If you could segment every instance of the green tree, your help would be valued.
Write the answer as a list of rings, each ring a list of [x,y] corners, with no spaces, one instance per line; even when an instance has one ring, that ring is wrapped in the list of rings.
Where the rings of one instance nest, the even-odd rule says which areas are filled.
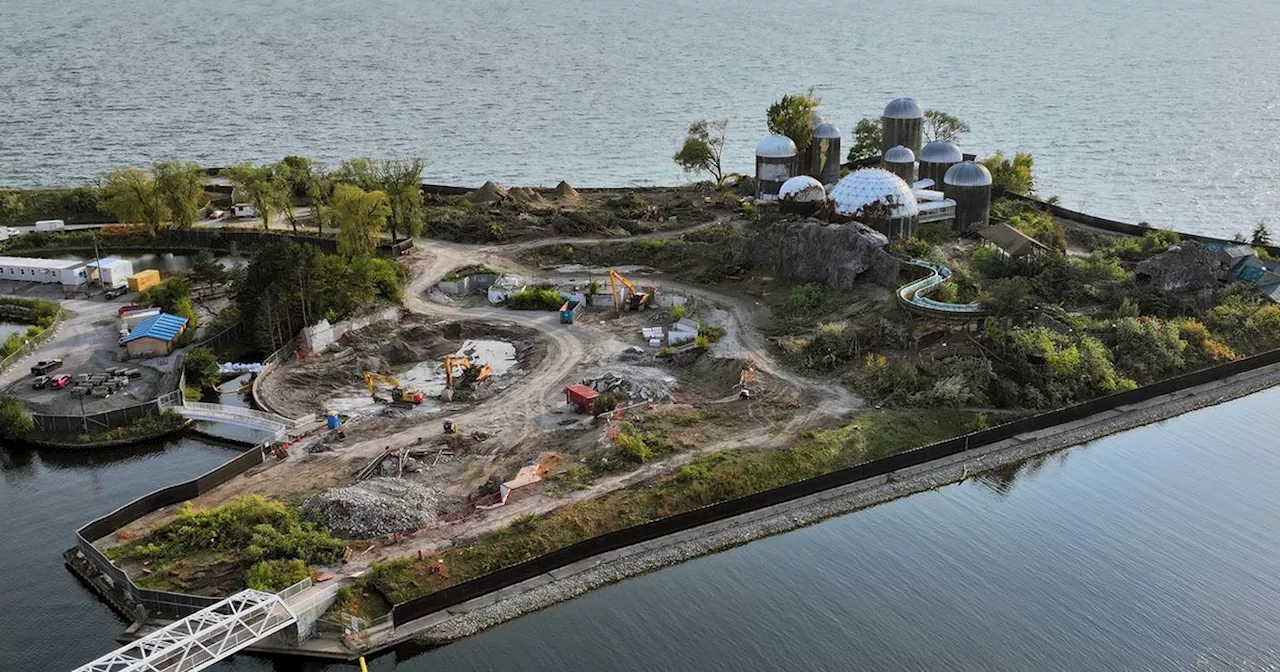
[[[727,120],[704,120],[694,121],[689,128],[681,149],[673,157],[673,161],[688,173],[697,173],[704,172],[710,174],[718,187],[723,184],[724,176],[722,157],[726,139]]]
[[[1265,223],[1260,221],[1254,228],[1251,235],[1250,241],[1253,246],[1261,247],[1270,246],[1271,242],[1269,230]]]
[[[1018,323],[1026,321],[1032,308],[1032,297],[1030,282],[1024,277],[1017,276],[1009,278],[1001,279],[988,283],[988,289],[980,294],[979,303],[983,310],[994,317]]]
[[[853,132],[853,144],[850,149],[846,160],[855,167],[865,167],[879,162],[881,155],[881,146],[883,131],[882,122],[876,118],[864,118],[857,123]]]
[[[941,110],[929,109],[924,111],[923,135],[927,142],[939,141],[958,142],[961,136],[970,132],[970,126],[955,116]]]
[[[5,396],[0,399],[0,436],[12,439],[19,439],[30,435],[34,428],[30,415],[23,403],[15,397]]]
[[[202,347],[191,348],[183,360],[183,368],[187,385],[198,388],[214,388],[220,381],[219,364],[217,358],[210,349]]]
[[[291,205],[292,199],[309,197],[311,184],[315,181],[313,164],[310,158],[290,155],[285,157],[273,167],[276,178],[283,184],[286,199]],[[293,231],[297,233],[299,226],[298,218],[294,213],[292,207],[284,207],[283,212]],[[313,202],[313,217],[314,213],[314,200]]]
[[[379,185],[378,189],[385,194],[390,211],[386,221],[394,243],[398,240],[398,232],[403,232],[406,237],[414,237],[420,235],[425,221],[422,192],[422,181],[423,161],[420,157],[409,159],[388,159],[375,162],[376,173]]]
[[[339,253],[348,258],[372,256],[376,250],[380,232],[391,211],[386,194],[380,191],[367,191],[353,184],[340,183],[335,186],[332,202],[333,214],[339,228],[338,239]]]
[[[169,218],[170,213],[157,187],[156,180],[147,172],[134,168],[125,168],[107,173],[104,186],[105,206],[121,223],[147,223],[155,232],[159,229],[162,222]]]
[[[205,176],[199,165],[189,162],[167,161],[153,163],[152,171],[154,175],[155,187],[160,199],[168,210],[174,227],[181,229],[190,229],[196,220],[199,212],[207,202],[204,190]]]
[[[1011,158],[1007,157],[1002,153],[998,153],[981,161],[991,173],[994,186],[1007,192],[1022,195],[1029,195],[1034,192],[1034,184],[1032,171],[1033,165],[1033,156],[1028,153],[1018,152]]]
[[[787,94],[768,108],[766,116],[768,130],[772,133],[786,136],[792,140],[800,153],[805,152],[812,141],[817,109],[822,99],[811,89],[805,93]]]
[[[199,284],[210,285],[221,284],[227,281],[228,272],[217,260],[211,251],[207,249],[203,249],[198,252],[193,261],[191,279]]]
[[[175,313],[179,300],[190,299],[191,293],[190,287],[184,279],[175,277],[164,281],[139,295],[137,301],[161,308],[165,312]]]
[[[222,170],[222,176],[231,181],[235,187],[234,198],[250,204],[262,220],[264,229],[269,229],[271,219],[278,213],[289,208],[287,189],[286,185],[271,165],[257,166],[246,163],[240,163]]]

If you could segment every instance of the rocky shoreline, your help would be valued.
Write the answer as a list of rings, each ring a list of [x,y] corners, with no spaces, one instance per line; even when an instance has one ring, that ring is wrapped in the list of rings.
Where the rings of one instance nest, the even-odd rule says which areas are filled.
[[[466,637],[520,616],[575,597],[605,585],[821,521],[898,498],[962,481],[973,475],[1019,462],[1255,393],[1280,384],[1280,364],[1100,414],[1079,421],[1025,435],[945,459],[840,488],[605,555],[578,566],[572,566],[426,618],[397,629],[417,643],[432,646]]]

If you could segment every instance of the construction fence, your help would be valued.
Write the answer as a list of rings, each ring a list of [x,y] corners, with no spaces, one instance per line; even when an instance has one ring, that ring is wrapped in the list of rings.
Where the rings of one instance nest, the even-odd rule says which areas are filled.
[[[135,405],[92,414],[80,415],[49,415],[32,413],[30,417],[37,432],[44,434],[69,434],[92,433],[106,429],[122,427],[144,417],[160,412],[161,408],[158,398]]]

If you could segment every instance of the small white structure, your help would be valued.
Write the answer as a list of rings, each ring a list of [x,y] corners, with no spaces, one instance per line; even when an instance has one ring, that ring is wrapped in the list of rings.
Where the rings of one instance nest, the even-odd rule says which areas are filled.
[[[48,231],[58,231],[65,230],[65,221],[58,219],[52,220],[42,220],[35,222],[35,230],[43,232]]]
[[[0,241],[6,240],[20,234],[20,232],[10,227],[4,226],[0,226]]]
[[[515,276],[502,276],[495,281],[487,290],[487,297],[490,304],[499,304],[506,300],[511,296],[525,289],[527,285]]]
[[[88,265],[84,261],[76,260],[34,258],[22,257],[0,257],[0,280],[9,280],[21,282],[35,282],[47,284],[59,283],[66,287],[76,287],[85,283],[89,277]]]
[[[127,286],[129,277],[135,274],[130,261],[112,257],[107,257],[97,261],[87,263],[88,268],[97,270],[98,277],[104,288],[117,288]]]
[[[258,215],[252,205],[244,203],[238,203],[231,206],[231,218],[253,218]]]

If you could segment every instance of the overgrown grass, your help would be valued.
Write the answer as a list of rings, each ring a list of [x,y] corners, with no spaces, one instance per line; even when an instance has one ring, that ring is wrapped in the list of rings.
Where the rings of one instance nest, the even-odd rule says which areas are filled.
[[[534,287],[516,293],[509,297],[505,303],[508,308],[515,310],[534,310],[557,311],[564,304],[565,298],[560,292],[552,288],[544,287]]]
[[[456,269],[445,275],[443,281],[453,281],[458,280],[475,275],[501,275],[501,271],[485,264],[473,264]]]
[[[726,451],[702,457],[682,467],[677,473],[649,482],[643,486],[567,505],[540,517],[524,517],[506,528],[420,560],[407,558],[374,563],[369,582],[394,602],[401,602],[604,533],[804,479],[961,434],[972,425],[973,415],[946,411],[921,414],[877,409],[860,414],[854,423],[838,429],[814,432],[789,450],[773,452]]]
[[[139,418],[129,424],[114,428],[93,432],[50,437],[58,441],[82,444],[98,443],[126,439],[141,439],[169,433],[180,429],[186,424],[187,420],[173,411],[164,412]]]

